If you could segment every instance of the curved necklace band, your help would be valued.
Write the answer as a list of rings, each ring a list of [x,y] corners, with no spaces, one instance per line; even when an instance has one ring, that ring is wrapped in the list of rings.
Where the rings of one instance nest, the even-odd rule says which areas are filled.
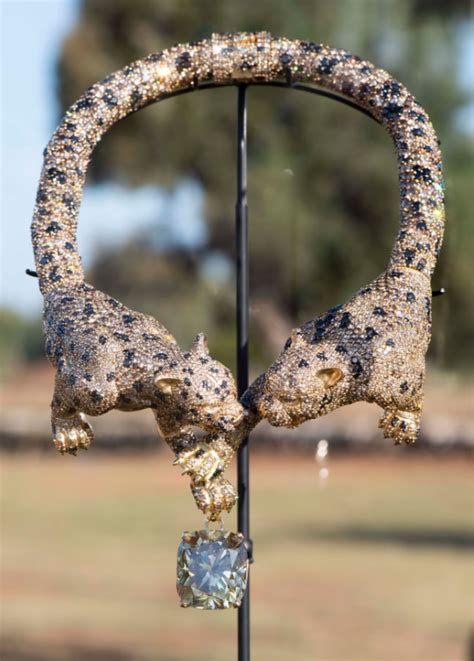
[[[285,79],[289,73],[293,81],[309,82],[347,97],[366,110],[385,127],[394,141],[398,158],[400,194],[400,230],[389,262],[393,268],[404,267],[415,269],[429,277],[433,271],[442,240],[444,220],[442,164],[437,138],[427,114],[405,87],[384,71],[350,53],[311,42],[273,38],[266,32],[254,33],[216,34],[210,39],[175,46],[137,61],[110,75],[94,85],[69,109],[46,149],[32,227],[36,266],[42,292],[79,283],[84,278],[76,242],[77,218],[88,165],[94,148],[108,129],[120,119],[170,94],[202,83],[227,84],[234,82],[267,82]]]

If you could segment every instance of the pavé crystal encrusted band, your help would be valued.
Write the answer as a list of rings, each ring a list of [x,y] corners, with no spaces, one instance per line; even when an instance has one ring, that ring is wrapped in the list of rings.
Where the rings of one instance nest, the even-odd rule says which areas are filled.
[[[437,138],[427,115],[407,89],[384,71],[350,53],[312,42],[271,37],[267,32],[212,35],[212,39],[178,45],[135,62],[90,87],[69,110],[47,146],[32,224],[32,236],[39,283],[46,302],[44,313],[47,355],[57,371],[52,408],[52,426],[56,446],[63,454],[89,447],[94,433],[82,414],[100,415],[114,408],[122,410],[152,409],[161,432],[176,455],[176,460],[191,477],[191,489],[198,505],[210,520],[219,520],[222,510],[230,511],[236,500],[235,490],[222,475],[243,438],[263,416],[275,425],[293,427],[344,405],[363,400],[376,403],[384,409],[380,423],[385,435],[398,442],[413,442],[418,434],[425,372],[425,355],[430,339],[431,291],[430,280],[442,241],[444,222],[442,163]],[[235,383],[228,369],[210,357],[204,336],[199,335],[189,351],[182,351],[170,333],[155,319],[131,310],[104,293],[85,283],[76,237],[78,213],[88,166],[93,150],[106,131],[121,118],[171,94],[207,83],[223,85],[241,82],[268,82],[289,79],[311,83],[349,98],[376,118],[392,137],[398,156],[400,195],[400,229],[386,270],[345,304],[338,305],[293,331],[278,359],[252,385],[242,399],[245,410],[237,400]],[[225,534],[203,535],[204,545],[233,578]],[[202,426],[210,435],[198,443],[190,427]],[[195,558],[192,534],[184,558]],[[202,593],[196,603],[207,604]]]

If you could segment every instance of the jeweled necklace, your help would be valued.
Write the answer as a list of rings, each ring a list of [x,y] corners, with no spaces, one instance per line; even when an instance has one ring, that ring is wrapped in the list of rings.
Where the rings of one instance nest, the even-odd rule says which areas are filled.
[[[442,166],[438,142],[429,118],[408,91],[387,73],[345,51],[310,42],[271,37],[267,32],[212,35],[212,39],[175,46],[137,61],[97,82],[71,107],[47,146],[32,226],[32,236],[40,287],[45,299],[44,314],[47,356],[57,369],[52,409],[52,427],[56,446],[61,453],[75,454],[79,448],[89,448],[94,433],[82,414],[100,415],[114,408],[126,411],[151,408],[163,437],[176,454],[176,460],[190,476],[193,495],[208,521],[216,521],[235,504],[235,490],[222,475],[241,441],[263,416],[272,424],[292,427],[354,401],[375,402],[383,408],[381,423],[384,433],[398,442],[413,442],[418,434],[425,368],[425,354],[430,339],[431,277],[442,240],[444,221]],[[205,337],[199,334],[189,351],[182,351],[170,333],[155,319],[131,310],[104,293],[85,283],[76,240],[77,218],[89,160],[97,143],[114,122],[168,95],[203,84],[268,83],[290,77],[295,81],[307,81],[347,97],[373,115],[389,132],[397,149],[401,200],[401,225],[387,270],[343,305],[338,305],[292,332],[280,357],[251,386],[239,404],[231,372],[209,356]],[[240,605],[247,578],[247,558],[242,535],[207,528],[183,535],[178,564],[178,588],[183,604],[203,608],[223,608]],[[199,443],[189,428],[196,424],[210,433]]]

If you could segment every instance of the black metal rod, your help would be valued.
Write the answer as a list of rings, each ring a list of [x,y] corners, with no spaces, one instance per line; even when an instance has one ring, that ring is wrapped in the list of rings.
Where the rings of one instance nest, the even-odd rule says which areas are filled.
[[[237,195],[235,211],[236,233],[236,300],[237,348],[237,386],[240,397],[248,387],[248,338],[249,316],[249,281],[248,258],[248,220],[247,197],[247,85],[239,85],[237,104]],[[249,455],[248,438],[239,447],[237,460],[238,502],[238,530],[249,540]],[[250,661],[250,586],[249,584],[238,612],[238,661]]]
[[[272,87],[288,88],[318,95],[337,101],[352,108],[369,117],[378,123],[380,123],[370,112],[348,98],[336,93],[316,87],[310,85],[294,82],[293,83],[290,77],[287,82],[271,81],[267,81],[262,84]]]
[[[332,99],[350,107],[367,116],[376,122],[380,123],[369,111],[350,99],[337,93],[322,89],[312,85],[294,82],[290,78],[286,82],[280,81],[260,81],[255,83],[251,82],[245,84],[245,86],[251,85],[286,88],[310,93]],[[148,105],[160,102],[164,100],[192,92],[236,85],[235,81],[231,81],[227,83],[204,83],[198,84],[163,95],[157,101],[151,101]],[[237,87],[244,87],[242,84]]]

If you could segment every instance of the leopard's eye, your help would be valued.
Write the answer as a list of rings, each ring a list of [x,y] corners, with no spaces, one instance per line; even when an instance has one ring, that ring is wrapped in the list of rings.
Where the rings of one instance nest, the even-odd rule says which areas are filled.
[[[292,339],[291,337],[286,340],[284,347],[285,350],[291,347],[292,343]]]
[[[330,388],[337,384],[343,377],[343,373],[341,369],[337,368],[324,368],[317,371],[316,375],[323,383],[326,388]]]

